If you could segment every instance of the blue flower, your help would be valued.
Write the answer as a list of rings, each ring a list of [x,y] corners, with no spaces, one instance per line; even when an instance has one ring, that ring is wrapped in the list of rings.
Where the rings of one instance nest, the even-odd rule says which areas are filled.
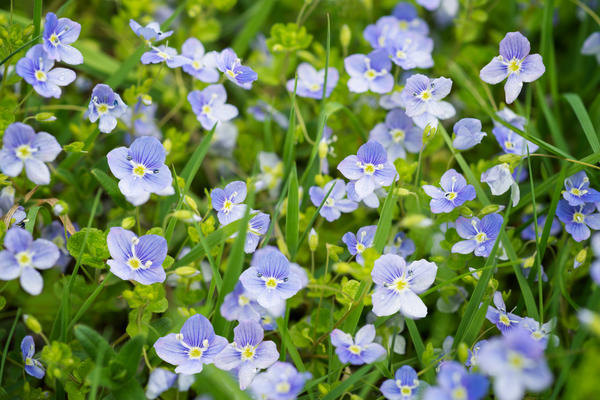
[[[389,56],[394,63],[405,70],[416,68],[429,68],[433,67],[434,63],[431,53],[433,49],[433,40],[418,33],[407,32],[397,34],[391,42],[386,48]]]
[[[500,231],[503,221],[503,217],[495,213],[484,216],[481,220],[476,217],[469,219],[463,217],[459,217],[455,224],[457,232],[461,238],[465,239],[454,244],[451,250],[452,253],[468,254],[472,252],[477,256],[485,257],[489,256]]]
[[[436,9],[440,6],[441,0],[417,0],[417,3],[425,8],[430,11],[432,11]]]
[[[371,130],[369,138],[376,141],[382,145],[386,150],[390,161],[394,161],[399,158],[406,158],[406,152],[417,153],[421,150],[422,144],[422,132],[420,128],[415,127],[410,117],[408,117],[404,111],[400,109],[392,109],[386,116],[385,123],[379,123]]]
[[[318,148],[319,161],[320,167],[319,169],[321,173],[325,175],[329,173],[329,165],[327,157],[331,155],[331,156],[335,156],[335,152],[332,144],[337,141],[337,136],[332,136],[332,129],[325,124],[323,132]]]
[[[42,238],[46,239],[50,241],[56,245],[59,250],[60,255],[55,265],[59,267],[64,274],[65,269],[72,259],[66,247],[67,239],[66,233],[70,237],[70,234],[67,233],[62,223],[58,221],[52,221],[52,223],[44,228],[42,232]]]
[[[565,224],[565,230],[572,236],[575,241],[580,242],[590,238],[590,228],[596,230],[600,230],[600,213],[594,213],[595,209],[595,205],[592,203],[576,206],[571,206],[566,200],[561,199],[558,204],[556,214],[560,221]]]
[[[184,56],[178,55],[176,50],[172,48],[165,45],[161,45],[157,47],[152,46],[150,51],[145,52],[141,57],[142,64],[156,64],[165,62],[169,68],[176,68],[187,64],[191,61]]]
[[[419,383],[417,372],[411,366],[405,365],[395,371],[394,379],[389,379],[383,382],[380,389],[385,398],[389,400],[410,400],[417,399],[420,391],[419,388],[420,381]]]
[[[212,364],[215,358],[227,345],[227,339],[221,336],[215,335],[214,330],[209,320],[201,314],[196,314],[186,320],[179,334],[171,333],[158,339],[154,344],[154,348],[159,357],[170,364],[178,366],[174,372],[191,375],[201,372],[204,364]]]
[[[6,249],[0,252],[0,280],[6,281],[20,278],[21,287],[28,293],[35,296],[41,294],[43,287],[43,279],[41,275],[36,269],[43,270],[51,268],[55,265],[59,257],[59,250],[55,244],[45,239],[38,239],[34,241],[31,233],[19,227],[12,227],[7,232],[4,238],[4,245]]]
[[[372,139],[358,149],[357,155],[352,155],[348,156],[338,164],[338,170],[347,178],[355,182],[354,188],[360,200],[372,194],[375,189],[391,185],[398,176],[395,167],[388,159],[386,151],[381,144]]]
[[[468,349],[468,356],[466,361],[465,364],[471,370],[472,370],[478,366],[478,355],[481,348],[486,342],[487,344],[487,340],[481,340],[474,344],[472,349]]]
[[[142,38],[148,42],[148,43],[161,41],[167,38],[173,34],[173,31],[162,32],[158,23],[153,21],[145,26],[140,25],[139,23],[132,19],[130,19],[129,26],[137,36]]]
[[[240,387],[243,391],[248,387],[258,372],[262,369],[267,368],[277,361],[279,357],[279,353],[275,344],[273,341],[263,341],[264,335],[264,330],[258,322],[254,321],[245,321],[239,323],[234,330],[234,341],[218,354],[214,361],[215,365],[219,368],[228,371],[237,368]]]
[[[237,57],[236,53],[230,48],[225,48],[216,58],[216,64],[218,69],[225,74],[226,78],[233,82],[237,85],[247,90],[251,88],[253,82],[257,80],[258,76],[257,73],[250,68],[241,64],[241,60]]]
[[[88,107],[88,115],[90,122],[95,123],[99,118],[99,131],[105,133],[109,133],[117,126],[117,118],[123,116],[127,109],[127,105],[124,104],[120,96],[111,89],[108,85],[102,84],[97,84],[92,91],[91,100]]]
[[[276,362],[265,372],[256,376],[250,388],[251,392],[255,394],[258,398],[272,400],[294,400],[302,392],[305,382],[313,376],[308,372],[298,372],[294,366],[289,363],[283,362]]]
[[[188,38],[182,46],[182,56],[187,58],[188,62],[182,66],[184,72],[203,82],[210,83],[218,82],[219,74],[216,68],[216,51],[206,53],[203,45],[197,38]]]
[[[380,203],[379,196],[385,196],[386,192],[382,189],[377,189],[368,195],[364,197],[359,196],[356,192],[356,181],[351,181],[347,183],[346,188],[347,194],[349,199],[358,203],[363,202],[367,207],[372,208],[378,208]]]
[[[359,205],[355,202],[345,198],[346,194],[345,185],[341,179],[337,179],[327,183],[323,188],[316,186],[310,187],[309,192],[311,201],[317,208],[322,203],[326,195],[331,191],[320,211],[320,215],[330,222],[334,221],[340,218],[342,212],[345,213],[349,213],[355,210]],[[333,185],[333,191],[331,189]]]
[[[222,317],[229,321],[261,321],[261,316],[259,309],[261,308],[256,301],[252,299],[250,294],[245,290],[242,283],[238,282],[232,292],[226,295],[221,306],[220,311]]]
[[[147,102],[140,96],[133,110],[131,108],[127,108],[121,119],[130,130],[131,134],[138,137],[143,136],[152,136],[158,139],[161,139],[162,135],[160,128],[156,125],[155,116],[157,109],[157,104]]]
[[[246,112],[250,113],[257,121],[264,122],[267,118],[268,113],[274,122],[275,121],[282,129],[287,129],[289,124],[288,119],[284,114],[278,111],[273,107],[262,100],[258,100],[255,106],[249,107]],[[323,135],[325,135],[325,130]]]
[[[532,221],[521,233],[521,237],[526,240],[536,240],[535,226]],[[550,235],[554,236],[559,233],[561,229],[561,225],[559,221],[554,217],[550,229]],[[547,216],[545,215],[539,216],[537,221],[538,227],[538,237],[541,237],[544,225],[545,225]],[[524,221],[532,217],[531,215],[528,217],[524,217]]]
[[[427,308],[418,295],[431,286],[435,279],[438,267],[435,263],[424,260],[417,260],[407,266],[405,261],[402,257],[392,254],[384,254],[375,261],[371,276],[376,286],[372,295],[373,311],[377,316],[385,316],[392,315],[399,311],[404,316],[411,319],[418,319],[427,316]]]
[[[448,102],[441,100],[449,94],[452,86],[452,80],[444,77],[433,79],[421,74],[416,74],[407,79],[405,87],[401,93],[401,97],[408,116],[412,118],[416,125],[423,129],[428,126],[437,127],[438,119],[447,119],[453,117],[456,112],[453,106]]]
[[[489,306],[485,316],[491,323],[495,324],[502,333],[505,334],[516,327],[521,322],[522,318],[514,314],[507,311],[502,295],[499,291],[496,291],[493,296],[493,300],[495,307]]]
[[[285,304],[285,300],[295,295],[302,288],[302,277],[298,275],[297,271],[291,268],[289,260],[278,250],[272,247],[269,247],[256,251],[252,259],[250,267],[241,274],[240,279],[246,291],[262,306],[268,309],[280,307]]]
[[[174,384],[177,379],[177,374],[163,368],[156,368],[151,372],[149,377],[145,394],[148,399],[153,400],[157,398],[164,392],[171,388]]]
[[[43,36],[43,48],[47,54],[49,59],[64,62],[68,64],[77,65],[83,63],[83,57],[80,51],[70,45],[72,43],[76,41],[79,36],[81,29],[81,25],[67,18],[58,18],[54,13],[50,12],[46,14]]]
[[[217,125],[209,149],[209,153],[215,155],[228,159],[232,158],[232,153],[237,141],[238,133],[238,129],[234,122],[224,121]]]
[[[535,144],[526,140],[521,136],[512,130],[499,123],[494,120],[494,127],[492,131],[493,134],[505,153],[510,154],[516,154],[522,156],[533,153],[540,147]],[[522,130],[524,129],[525,119],[516,115],[509,110],[505,109],[508,113],[501,114],[501,112],[496,113],[498,116],[510,124]],[[513,118],[507,119],[512,113]]]
[[[524,328],[529,331],[532,338],[543,343],[544,347],[546,347],[548,342],[550,339],[553,341],[554,345],[558,345],[559,340],[556,335],[552,335],[552,331],[555,329],[556,323],[556,318],[553,318],[547,322],[542,324],[538,321],[534,319],[529,317],[524,317],[520,323],[519,326]]]
[[[364,261],[362,254],[367,248],[372,247],[375,234],[377,227],[376,225],[370,225],[368,226],[362,227],[358,230],[356,236],[353,232],[348,232],[342,237],[342,241],[346,244],[349,251],[351,255],[356,255],[357,262],[361,265]]]
[[[406,2],[399,2],[394,8],[392,14],[398,21],[397,26],[400,31],[409,31],[419,33],[426,36],[430,31],[426,22],[418,17],[417,10],[413,4]]]
[[[450,212],[455,208],[462,205],[467,201],[473,200],[476,196],[475,189],[472,185],[468,185],[464,177],[453,169],[450,169],[443,174],[440,181],[441,189],[431,185],[422,185],[426,194],[431,197],[430,206],[432,213],[446,213]]]
[[[213,208],[217,212],[217,216],[220,223],[224,225],[228,224],[243,217],[246,207],[243,203],[246,197],[247,192],[246,183],[242,181],[235,181],[226,185],[224,189],[217,188],[212,190],[210,195]]]
[[[509,164],[504,163],[493,166],[481,174],[481,182],[484,182],[488,184],[493,195],[501,195],[505,193],[511,188],[511,198],[513,207],[517,205],[520,199],[520,190],[518,184],[517,184],[513,175],[510,170]]]
[[[589,179],[585,171],[581,171],[570,177],[565,179],[564,183],[565,187],[565,191],[562,192],[563,198],[568,201],[569,205],[576,206],[584,205],[586,203],[593,203],[600,202],[600,192],[590,187]]]
[[[347,84],[350,91],[357,93],[362,93],[369,90],[375,93],[386,93],[391,91],[394,85],[394,79],[390,72],[392,64],[385,50],[379,49],[372,52],[367,55],[361,54],[356,54],[345,57],[344,64],[346,72],[351,76]]]
[[[204,129],[211,130],[216,123],[224,121],[228,121],[234,118],[238,115],[238,111],[236,107],[226,103],[227,98],[227,94],[224,87],[220,83],[215,85],[210,85],[203,90],[195,90],[189,93],[187,97],[198,120]]]
[[[358,330],[354,341],[351,335],[344,332],[338,329],[334,329],[330,334],[331,344],[336,347],[335,351],[342,363],[348,363],[355,365],[370,364],[384,357],[387,353],[384,347],[379,344],[374,342],[376,332],[374,325],[368,324]]]
[[[12,208],[14,204],[15,190],[12,186],[5,186],[0,192],[0,215],[5,217]],[[23,222],[27,215],[23,207],[19,206],[14,212],[9,222],[9,226],[12,226],[14,224],[20,226]]]
[[[430,387],[425,390],[423,400],[453,400],[457,399],[474,400],[479,400],[484,398],[487,393],[489,385],[489,381],[485,376],[478,374],[469,374],[464,366],[454,361],[441,363],[437,378],[438,386],[434,386]]]
[[[583,44],[581,49],[581,53],[585,55],[595,55],[600,64],[600,32],[595,32],[586,38]]]
[[[313,66],[308,63],[302,63],[298,66],[297,73],[298,79],[296,87],[296,95],[302,97],[317,99],[322,99],[323,95],[323,86],[325,78],[325,69],[317,71]],[[327,84],[325,97],[329,97],[332,91],[338,83],[339,75],[337,69],[329,66],[327,77]],[[289,92],[293,94],[295,85],[295,78],[287,81],[286,87]]]
[[[43,49],[42,45],[38,44],[28,50],[25,57],[20,59],[16,65],[16,73],[32,86],[35,91],[41,96],[47,98],[52,97],[59,98],[62,92],[59,86],[66,86],[75,80],[76,74],[72,70],[64,68],[53,68],[54,62]]]
[[[3,136],[3,147],[0,151],[0,168],[5,175],[12,177],[16,177],[21,173],[24,165],[28,179],[38,185],[46,185],[50,183],[50,172],[45,163],[53,161],[61,151],[61,147],[55,138],[47,132],[36,132],[29,126],[20,122],[16,122],[9,125],[6,129]]]
[[[132,280],[145,285],[156,283],[164,282],[166,275],[162,265],[167,255],[168,248],[166,240],[161,236],[151,234],[138,237],[132,232],[119,227],[114,227],[110,229],[107,238],[107,243],[109,252],[112,258],[107,261],[111,272],[115,275],[124,280]]]
[[[371,24],[366,27],[363,32],[363,36],[368,43],[375,49],[387,48],[387,47],[392,45],[394,40],[398,35],[400,28],[399,29],[400,22],[396,17],[390,16],[384,16],[379,18],[375,24]]]
[[[509,32],[500,43],[500,55],[493,58],[491,62],[481,69],[480,74],[480,78],[484,81],[491,84],[496,84],[508,78],[505,85],[505,99],[507,104],[512,103],[518,96],[521,91],[524,82],[532,82],[538,79],[545,71],[545,67],[541,55],[537,54],[530,54],[530,44],[527,38],[519,32]]]
[[[482,125],[480,120],[473,118],[464,118],[455,123],[453,129],[455,136],[453,143],[454,147],[459,150],[468,150],[481,142],[486,133],[481,131]]]
[[[270,215],[260,212],[253,214],[253,215],[248,224],[246,239],[244,247],[244,250],[246,254],[252,253],[255,251],[259,243],[260,239],[267,231],[269,227],[270,223]]]
[[[406,233],[402,232],[398,232],[395,236],[393,240],[393,244],[384,248],[384,254],[395,254],[401,257],[406,259],[415,252],[416,248],[415,244],[413,240],[407,237]]]
[[[107,154],[108,164],[111,171],[119,181],[118,185],[121,192],[135,205],[141,204],[148,200],[150,193],[160,194],[172,185],[172,177],[169,168],[164,164],[166,155],[165,149],[158,139],[148,136],[136,139],[129,148],[119,147],[112,150]]]
[[[21,346],[22,360],[23,358],[25,372],[29,375],[34,377],[38,379],[42,379],[45,375],[45,371],[43,366],[39,360],[33,358],[35,353],[35,344],[32,336],[27,335],[29,336],[25,336],[21,342]]]
[[[540,392],[549,387],[553,379],[544,357],[544,344],[532,337],[525,328],[517,328],[501,337],[496,337],[491,339],[480,348],[478,359],[479,369],[484,373],[494,378],[494,392],[498,400],[518,400],[524,397],[525,391]]]

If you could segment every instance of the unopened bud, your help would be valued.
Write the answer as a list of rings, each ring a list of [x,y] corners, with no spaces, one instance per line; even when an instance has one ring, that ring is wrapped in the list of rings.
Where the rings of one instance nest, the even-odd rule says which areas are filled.
[[[192,267],[188,266],[185,266],[175,269],[175,273],[180,276],[185,277],[192,276],[198,273],[198,270]]]
[[[343,24],[340,30],[340,42],[343,48],[348,48],[349,45],[351,41],[352,35],[351,30],[347,24]]]
[[[317,249],[319,241],[319,238],[317,232],[313,229],[315,228],[311,228],[311,230],[309,234],[308,241],[309,247],[311,252],[313,252]]]
[[[121,223],[121,227],[124,229],[131,229],[135,224],[135,218],[131,217],[127,217],[123,219]]]
[[[29,329],[36,334],[40,334],[42,331],[42,327],[38,320],[33,316],[28,314],[24,314],[23,317],[24,322],[28,329]]]
[[[42,112],[37,114],[36,113],[35,118],[36,120],[42,122],[51,122],[56,120],[57,119],[55,115],[53,113],[47,112]]]

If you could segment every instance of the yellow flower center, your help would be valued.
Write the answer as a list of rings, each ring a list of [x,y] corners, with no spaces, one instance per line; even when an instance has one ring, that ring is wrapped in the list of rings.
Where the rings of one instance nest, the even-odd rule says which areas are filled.
[[[226,72],[228,76],[232,78],[236,78],[237,75],[239,75],[232,70],[227,70]]]
[[[476,239],[477,243],[482,243],[486,241],[487,239],[487,235],[483,232],[479,232],[475,237],[475,241]]]
[[[32,366],[33,364],[33,360],[29,357],[27,357],[25,361],[25,364],[29,366]]]
[[[211,107],[208,105],[204,105],[202,108],[202,113],[205,114],[209,114],[211,111]]]
[[[352,345],[348,347],[348,350],[352,353],[358,355],[361,353],[361,350],[360,346],[356,345]]]
[[[202,349],[198,347],[193,347],[189,349],[188,356],[191,359],[198,359],[202,357],[203,353],[203,349]]]
[[[404,51],[398,50],[396,52],[396,58],[401,59],[405,59],[407,55],[406,54]]]
[[[277,283],[278,284],[276,279],[272,277],[268,278],[267,278],[265,282],[266,287],[270,289],[274,289],[277,287]]]
[[[58,43],[59,45],[59,40],[58,36],[54,33],[50,36],[50,39],[49,39],[52,44],[56,46]]]
[[[227,212],[226,213],[230,212],[233,205],[233,203],[228,199],[224,201],[223,207],[223,211]]]
[[[32,258],[30,253],[26,251],[21,251],[23,252],[19,252],[16,256],[17,261],[21,267],[27,266],[31,264]]]
[[[363,169],[365,174],[372,175],[375,171],[376,169],[374,165],[370,163],[369,163],[365,165]]]
[[[402,386],[400,389],[402,395],[405,396],[410,396],[412,393],[412,389],[410,387],[406,386]]]
[[[499,320],[503,325],[508,326],[510,325],[510,320],[507,315],[504,314],[500,316]]]
[[[201,68],[201,66],[200,62],[196,61],[193,61],[192,63],[192,67],[197,70]]]
[[[398,25],[401,30],[404,30],[408,29],[408,25],[407,21],[406,21],[403,20],[398,22]]]
[[[449,192],[445,194],[446,199],[451,201],[455,199],[457,197],[457,193],[455,192]]]
[[[512,59],[508,64],[508,66],[507,67],[511,74],[512,73],[516,73],[520,71],[521,67],[521,61],[516,59]]]
[[[315,83],[310,86],[310,90],[314,92],[319,90],[320,89],[320,85],[316,83]]]
[[[573,216],[573,221],[577,223],[583,223],[585,219],[585,216],[581,213],[579,212],[575,212]]]
[[[133,169],[133,174],[139,177],[143,177],[146,173],[146,167],[142,164],[137,164]]]
[[[428,90],[426,90],[422,92],[421,93],[419,96],[421,99],[425,101],[429,100],[432,96],[431,92]]]
[[[400,129],[394,129],[390,132],[394,141],[397,142],[403,141],[405,139],[406,133],[404,130]]]
[[[324,205],[329,207],[333,207],[335,203],[334,199],[329,197],[330,198],[327,198]]]
[[[238,303],[240,306],[244,306],[248,304],[249,304],[250,301],[249,298],[243,295],[240,295],[238,298]]]
[[[167,53],[160,51],[158,51],[157,55],[161,58],[165,60],[169,59],[169,55]]]
[[[143,265],[141,261],[136,257],[133,257],[129,259],[127,264],[133,269],[135,270],[139,268]]]
[[[358,253],[362,253],[365,249],[365,247],[362,243],[358,243],[356,246],[356,249]]]
[[[21,159],[24,160],[30,157],[33,153],[32,148],[28,145],[25,144],[18,147],[17,146],[16,152],[16,156]]]
[[[108,110],[108,105],[104,104],[99,104],[97,107],[97,112],[101,115],[107,113],[109,109]]]
[[[514,144],[510,141],[508,140],[504,142],[505,148],[508,149],[512,149],[514,148]]]
[[[576,196],[581,196],[587,193],[587,190],[581,190],[577,188],[573,188],[570,190],[571,194],[572,194]]]
[[[36,70],[35,73],[35,77],[38,81],[43,82],[44,82],[47,80],[47,76],[45,72],[41,70]]]
[[[277,384],[275,388],[276,392],[281,393],[287,393],[290,391],[291,387],[289,383],[287,382],[281,382]]]
[[[377,74],[375,70],[371,69],[368,69],[364,74],[364,75],[367,79],[371,80],[375,78]]]
[[[464,387],[460,386],[459,386],[452,391],[452,399],[455,400],[462,400],[467,399],[467,393]]]
[[[518,369],[522,369],[525,363],[523,356],[517,353],[513,352],[512,352],[508,355],[508,359],[509,363],[513,368]]]
[[[252,360],[255,354],[255,348],[249,345],[247,345],[242,349],[241,356],[242,360]]]

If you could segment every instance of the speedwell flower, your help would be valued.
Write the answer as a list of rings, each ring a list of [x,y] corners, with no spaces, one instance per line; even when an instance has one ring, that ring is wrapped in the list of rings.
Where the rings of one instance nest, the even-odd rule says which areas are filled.
[[[188,63],[184,64],[182,70],[202,82],[211,83],[217,82],[219,78],[219,73],[216,68],[216,52],[210,52],[206,53],[203,45],[197,38],[189,38],[182,44],[182,56],[188,58]]]
[[[141,57],[142,64],[152,64],[165,63],[170,68],[176,68],[187,64],[191,61],[184,56],[178,55],[176,50],[172,48],[165,45],[161,45],[157,47],[152,46],[150,51],[145,52]]]
[[[253,253],[256,249],[259,243],[260,239],[267,231],[269,227],[270,221],[270,216],[262,212],[256,212],[251,218],[248,224],[245,244],[244,247],[244,252],[248,254]]]
[[[212,190],[210,195],[213,208],[217,212],[217,216],[220,223],[224,225],[228,224],[243,217],[246,206],[242,204],[246,197],[247,192],[246,183],[242,181],[235,181],[226,185],[224,189],[217,188]]]
[[[37,269],[42,270],[51,268],[55,265],[59,257],[59,250],[55,244],[45,239],[38,239],[34,241],[31,233],[26,230],[19,227],[12,227],[7,232],[4,238],[4,245],[6,249],[0,252],[0,280],[6,281],[20,278],[21,287],[28,293],[35,296],[40,294],[43,288],[43,279]]]
[[[581,53],[585,55],[595,55],[600,64],[600,32],[595,32],[588,36],[585,40],[581,49]]]
[[[507,311],[502,295],[499,291],[495,291],[493,298],[493,302],[496,307],[489,306],[485,317],[491,322],[496,325],[501,332],[505,334],[517,326],[521,323],[522,318],[514,314]]]
[[[423,188],[427,195],[431,197],[430,208],[433,213],[446,213],[450,212],[455,208],[462,205],[467,201],[473,200],[476,196],[475,189],[472,185],[468,185],[464,177],[453,169],[450,169],[443,174],[440,181],[441,189],[431,185],[423,185]]]
[[[569,205],[576,206],[584,205],[586,203],[595,203],[600,202],[600,192],[590,187],[589,179],[585,171],[581,171],[564,180],[565,189],[562,193],[564,199],[568,201]]]
[[[583,205],[575,206],[570,206],[567,200],[561,199],[558,204],[556,214],[560,221],[565,224],[565,230],[570,233],[574,240],[578,242],[584,241],[590,237],[590,228],[594,230],[600,230],[600,213],[595,213],[596,208],[593,203],[587,203]]]
[[[484,398],[487,393],[489,385],[488,379],[483,375],[474,373],[470,375],[464,366],[455,361],[449,361],[441,364],[437,378],[438,386],[434,386],[430,387],[425,390],[423,400],[453,400],[457,399],[474,400],[479,400]]]
[[[276,362],[265,372],[258,375],[254,380],[250,388],[251,392],[261,399],[276,400],[292,400],[296,399],[303,389],[305,382],[313,376],[308,372],[298,372],[292,364],[284,362]]]
[[[62,92],[59,86],[66,86],[75,80],[76,74],[72,70],[64,68],[53,68],[54,64],[54,60],[50,59],[40,44],[38,44],[29,49],[25,56],[18,61],[16,67],[16,73],[29,83],[38,94],[43,97],[52,97],[59,98]]]
[[[415,127],[410,117],[401,109],[397,108],[390,111],[387,115],[384,123],[379,123],[371,130],[369,138],[376,141],[382,145],[386,150],[390,161],[394,161],[399,158],[406,158],[406,152],[417,153],[421,150],[422,144],[422,132],[420,128]]]
[[[394,83],[394,79],[390,72],[392,64],[385,50],[381,49],[372,52],[367,55],[361,54],[357,54],[351,55],[345,58],[344,63],[345,68],[350,77],[347,84],[350,91],[357,93],[362,93],[369,90],[375,93],[386,93],[392,90]]]
[[[398,255],[404,258],[407,258],[415,252],[416,248],[414,241],[412,239],[408,238],[405,232],[398,232],[394,237],[392,245],[384,247],[384,255],[389,253]]]
[[[298,67],[297,71],[298,79],[296,87],[296,95],[302,97],[317,99],[322,99],[323,95],[323,88],[325,77],[325,69],[317,71],[313,66],[308,63],[301,63]],[[327,85],[325,95],[325,97],[329,97],[332,91],[338,83],[339,75],[337,69],[329,66],[327,74]],[[286,87],[289,92],[293,93],[295,85],[295,78],[287,81]]]
[[[50,172],[45,163],[54,161],[62,149],[58,142],[53,136],[46,132],[36,132],[29,126],[19,122],[9,124],[4,133],[3,140],[3,147],[0,153],[0,168],[4,174],[13,177],[17,177],[22,171],[24,165],[29,180],[38,185],[46,185],[50,183]]]
[[[362,254],[366,249],[373,246],[373,240],[376,232],[377,226],[375,225],[370,225],[368,226],[362,227],[357,231],[356,236],[353,232],[348,232],[342,237],[342,241],[346,244],[349,251],[351,255],[356,255],[357,262],[361,265],[364,261]]]
[[[463,217],[459,217],[455,224],[457,232],[464,240],[458,242],[454,244],[451,250],[452,253],[468,254],[472,252],[477,256],[485,257],[489,256],[500,231],[503,221],[503,217],[495,213],[484,216],[481,220],[476,217],[469,219]]]
[[[481,131],[482,125],[480,120],[473,118],[463,118],[456,123],[453,128],[455,135],[453,142],[454,147],[459,150],[467,150],[480,143],[487,134]]]
[[[330,222],[334,221],[340,218],[342,212],[347,213],[354,211],[358,207],[357,203],[346,198],[346,186],[340,178],[327,183],[323,188],[316,186],[314,186],[309,189],[309,193],[311,201],[316,207],[319,207],[331,189],[331,192],[325,201],[320,211],[320,215]]]
[[[191,375],[201,372],[204,364],[212,364],[215,358],[227,345],[227,339],[221,336],[215,335],[214,330],[209,320],[201,314],[196,314],[186,321],[178,334],[172,333],[160,338],[155,342],[154,347],[159,357],[165,361],[173,365],[178,365],[174,372]]]
[[[166,155],[165,149],[158,139],[148,136],[136,139],[129,148],[123,147],[119,147],[112,150],[107,154],[108,163],[111,171],[119,181],[118,185],[120,190],[126,197],[134,199],[143,195],[149,196],[150,193],[156,193],[161,194],[166,188],[170,188],[172,183],[172,177],[169,168],[164,164]]]
[[[256,300],[251,299],[250,294],[245,289],[242,283],[238,281],[232,292],[226,295],[220,309],[221,316],[229,321],[246,321],[250,320],[255,321],[260,321],[261,315],[259,311],[259,306]]]
[[[398,176],[395,167],[388,159],[387,154],[383,146],[374,140],[370,140],[359,148],[357,155],[352,155],[348,156],[338,164],[338,170],[348,179],[355,181],[355,190],[360,199],[362,199],[373,193],[374,190],[381,187],[391,185]]]
[[[416,8],[413,4],[406,2],[399,2],[394,8],[392,14],[398,21],[397,26],[400,31],[408,31],[426,35],[430,32],[427,23],[423,19],[419,18]]]
[[[268,247],[256,251],[252,259],[250,267],[241,274],[240,279],[246,291],[262,306],[266,308],[276,308],[285,303],[285,300],[296,294],[302,288],[302,281],[296,270],[291,268],[289,260],[278,250],[272,247]]]
[[[483,81],[492,84],[496,84],[508,78],[505,85],[505,99],[507,104],[512,103],[518,96],[521,91],[524,82],[532,82],[538,79],[545,71],[545,67],[541,55],[537,54],[530,54],[530,44],[528,39],[519,32],[509,32],[500,43],[500,55],[493,58],[491,62],[480,70],[480,76]]]
[[[67,18],[58,18],[54,13],[50,12],[46,16],[43,37],[43,47],[49,59],[63,62],[68,64],[77,65],[83,63],[83,57],[80,51],[69,45],[78,39],[81,29],[81,25]]]
[[[406,70],[417,68],[429,68],[433,67],[434,63],[431,53],[433,49],[433,40],[420,34],[409,32],[404,33],[399,33],[394,37],[389,46],[385,47],[391,60],[397,65]]]
[[[138,237],[132,232],[119,227],[111,228],[107,237],[107,241],[108,249],[112,258],[107,261],[111,272],[123,280],[133,280],[142,284],[147,285],[164,281],[166,277],[164,269],[162,265],[167,255],[168,248],[166,240],[161,236],[151,234]]]
[[[371,275],[376,286],[375,290],[372,296],[373,312],[378,316],[385,316],[392,315],[399,311],[403,316],[413,319],[424,318],[427,314],[427,308],[418,295],[423,292],[434,282],[437,271],[437,264],[423,260],[414,261],[407,266],[403,258],[394,254],[386,254],[376,259]]]
[[[139,23],[132,19],[130,19],[129,26],[138,37],[141,37],[149,43],[152,42],[157,42],[165,39],[172,35],[173,31],[162,32],[160,26],[157,22],[151,22],[145,26],[140,25]]]
[[[33,358],[35,353],[35,344],[32,336],[29,335],[24,337],[21,343],[21,347],[22,359],[23,359],[25,372],[29,375],[34,377],[38,379],[42,379],[44,377],[45,373],[44,367],[38,359]]]
[[[389,400],[410,400],[417,399],[420,391],[419,388],[420,381],[419,383],[417,372],[410,365],[405,365],[395,371],[394,379],[389,379],[383,382],[380,389],[385,398]]]
[[[207,86],[203,91],[196,90],[189,93],[187,97],[198,120],[204,129],[208,130],[212,129],[215,124],[222,121],[229,121],[238,115],[238,111],[236,107],[230,104],[226,104],[227,96],[224,86],[220,84]]]
[[[91,100],[88,107],[88,115],[90,122],[95,123],[99,118],[99,131],[105,133],[109,133],[116,127],[118,118],[124,115],[127,109],[127,105],[122,101],[120,96],[107,85],[103,84],[97,84],[92,91]]]
[[[534,223],[532,221],[521,233],[521,237],[526,240],[535,240],[536,236]],[[561,225],[558,219],[554,218],[551,224],[550,235],[554,236],[561,231]],[[541,237],[542,231],[545,224],[547,216],[546,215],[538,216],[537,224],[538,226],[538,236]],[[530,215],[527,219],[533,217]]]
[[[250,68],[241,64],[241,60],[237,57],[236,53],[230,48],[225,48],[216,58],[216,64],[218,69],[225,74],[226,78],[233,82],[237,85],[247,90],[252,87],[252,83],[258,79],[257,73]]]
[[[234,330],[234,341],[223,349],[217,356],[214,361],[215,365],[219,368],[228,371],[237,368],[240,387],[243,391],[246,389],[260,370],[267,368],[277,361],[279,354],[276,345],[273,341],[264,341],[264,330],[258,322],[254,321],[245,321],[239,323]]]
[[[348,334],[338,329],[334,329],[330,334],[332,344],[336,349],[335,351],[342,363],[349,363],[353,365],[370,364],[385,356],[387,352],[384,347],[379,344],[374,342],[376,332],[374,325],[368,324],[358,330],[354,339]]]
[[[423,129],[428,126],[437,127],[438,119],[447,119],[453,117],[456,112],[453,106],[448,102],[441,100],[449,94],[452,86],[452,80],[444,77],[433,79],[421,74],[416,74],[407,79],[406,84],[401,94],[402,99],[408,116],[412,118],[416,125]]]
[[[507,163],[502,163],[490,168],[482,173],[481,178],[481,182],[484,182],[488,184],[493,195],[501,195],[511,189],[511,198],[513,206],[517,205],[520,199],[520,189],[513,176]]]

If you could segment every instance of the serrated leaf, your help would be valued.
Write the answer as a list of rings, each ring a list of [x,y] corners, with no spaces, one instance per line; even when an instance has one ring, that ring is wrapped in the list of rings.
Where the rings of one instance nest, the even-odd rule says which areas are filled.
[[[105,233],[98,229],[94,228],[84,228],[70,236],[67,242],[67,249],[72,256],[77,259],[81,253],[81,250],[86,233],[88,232],[87,242],[81,258],[81,263],[96,268],[103,268],[105,264],[105,260],[109,258],[110,254],[108,250]]]

